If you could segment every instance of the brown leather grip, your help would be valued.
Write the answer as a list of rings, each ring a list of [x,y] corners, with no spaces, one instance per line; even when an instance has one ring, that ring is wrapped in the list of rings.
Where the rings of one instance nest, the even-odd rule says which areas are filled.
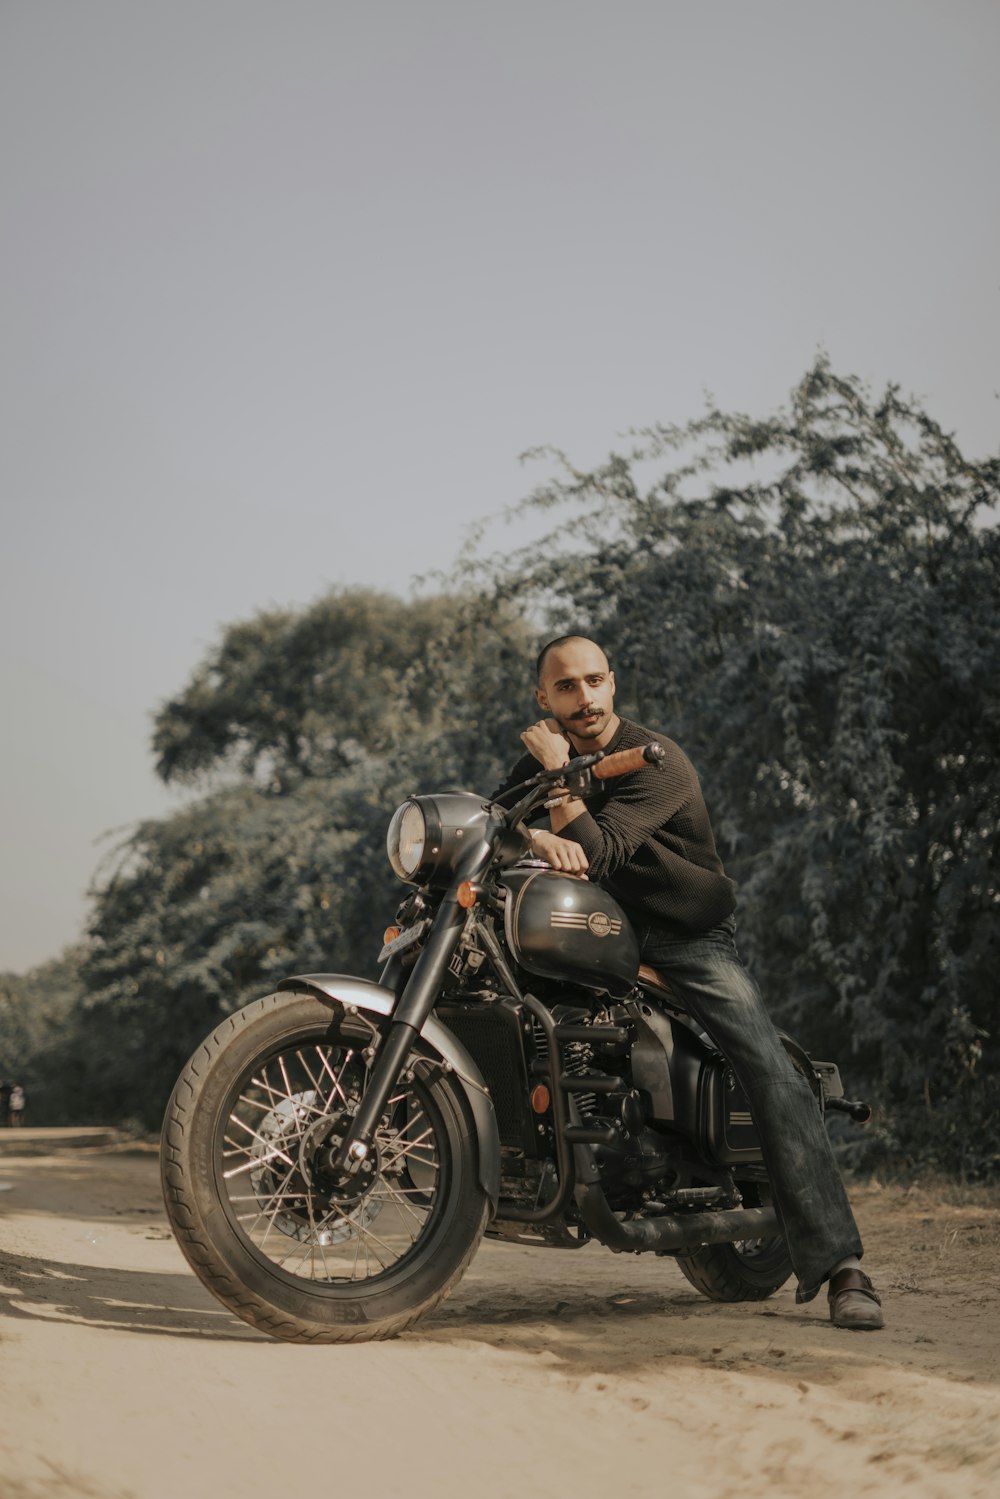
[[[627,750],[622,750],[607,756],[592,768],[592,774],[596,779],[604,780],[639,770],[663,758],[662,748],[656,742]]]

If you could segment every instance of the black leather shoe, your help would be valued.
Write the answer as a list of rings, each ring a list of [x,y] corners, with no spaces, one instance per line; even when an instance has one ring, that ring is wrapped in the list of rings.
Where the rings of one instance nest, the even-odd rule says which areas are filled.
[[[830,1278],[828,1296],[831,1322],[835,1327],[857,1330],[877,1330],[884,1328],[884,1319],[879,1296],[875,1291],[870,1278],[859,1269],[851,1267],[841,1270]]]

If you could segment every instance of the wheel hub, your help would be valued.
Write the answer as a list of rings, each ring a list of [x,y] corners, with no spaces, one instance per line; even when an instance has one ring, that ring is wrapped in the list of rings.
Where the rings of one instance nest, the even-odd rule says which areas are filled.
[[[353,1172],[337,1162],[351,1121],[350,1115],[342,1111],[338,1114],[317,1119],[303,1134],[299,1154],[299,1169],[307,1185],[321,1195],[339,1206],[350,1209],[366,1197],[378,1180],[380,1169],[380,1158],[377,1144],[373,1144],[368,1154]]]

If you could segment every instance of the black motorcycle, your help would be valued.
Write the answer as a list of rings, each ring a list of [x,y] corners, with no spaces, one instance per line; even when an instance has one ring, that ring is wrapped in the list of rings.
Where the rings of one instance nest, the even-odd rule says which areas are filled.
[[[612,775],[655,772],[664,751],[654,743],[633,751],[586,754],[510,789],[511,808],[468,794],[411,797],[394,812],[386,841],[393,870],[412,888],[385,937],[380,982],[336,974],[300,975],[225,1019],[195,1052],[173,1090],[163,1127],[162,1172],[167,1213],[194,1272],[225,1306],[260,1330],[293,1342],[336,1342],[390,1337],[412,1326],[454,1287],[484,1236],[573,1250],[595,1240],[614,1250],[672,1255],[697,1290],[719,1301],[758,1300],[773,1294],[791,1274],[749,1105],[725,1057],[688,1015],[657,972],[643,965],[629,920],[611,895],[581,876],[559,873],[529,856],[525,820],[563,794],[586,796]],[[782,1039],[814,1091],[817,1108],[867,1118],[868,1106],[844,1100],[838,1069]]]

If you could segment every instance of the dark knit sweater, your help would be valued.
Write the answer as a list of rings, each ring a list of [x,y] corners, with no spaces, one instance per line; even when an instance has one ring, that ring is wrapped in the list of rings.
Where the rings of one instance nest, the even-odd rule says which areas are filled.
[[[667,753],[660,770],[651,767],[610,780],[599,792],[587,799],[586,810],[559,830],[559,836],[578,842],[589,859],[589,877],[613,894],[640,923],[643,919],[685,932],[702,931],[719,923],[735,910],[734,886],[722,867],[696,772],[679,746],[667,737],[623,718],[605,752],[631,748],[657,740]],[[527,753],[516,764],[500,792],[536,773],[541,766]]]

